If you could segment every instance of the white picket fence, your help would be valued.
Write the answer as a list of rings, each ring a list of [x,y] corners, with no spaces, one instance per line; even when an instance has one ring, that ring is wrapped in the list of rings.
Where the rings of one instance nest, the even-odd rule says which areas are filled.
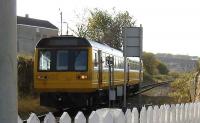
[[[82,112],[78,112],[76,116],[75,115],[74,123],[200,123],[200,103],[185,103],[187,104],[165,105],[161,105],[160,107],[156,106],[150,106],[146,109],[144,106],[141,110],[139,114],[137,108],[133,108],[132,111],[129,109],[127,109],[125,114],[123,113],[121,109],[107,109],[107,108],[96,110],[98,111],[93,111],[90,115],[87,121],[86,122],[86,118]],[[65,111],[59,119],[59,123],[70,123],[73,121],[72,120],[66,111]],[[52,113],[48,113],[45,118],[43,122],[46,123],[56,123],[56,120]],[[29,118],[28,117],[27,123],[40,123],[40,122],[37,116],[33,113],[32,113]],[[18,123],[22,123],[22,121],[19,116],[18,119]]]

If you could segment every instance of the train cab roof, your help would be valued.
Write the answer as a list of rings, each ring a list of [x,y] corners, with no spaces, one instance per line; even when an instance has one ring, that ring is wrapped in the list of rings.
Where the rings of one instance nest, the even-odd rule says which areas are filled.
[[[87,39],[79,37],[69,36],[56,36],[58,37],[54,37],[44,38],[42,39],[37,43],[36,48],[49,48],[54,47],[58,48],[67,47],[91,47],[91,45]]]
[[[85,39],[85,38],[70,36],[56,36],[58,37],[54,37],[44,38],[42,39],[37,43],[36,48],[53,48],[57,47],[55,48],[70,47],[91,47],[96,50],[102,50],[104,52],[119,56],[123,56],[122,52],[119,50],[117,50],[111,47],[106,44],[102,44],[95,41]]]

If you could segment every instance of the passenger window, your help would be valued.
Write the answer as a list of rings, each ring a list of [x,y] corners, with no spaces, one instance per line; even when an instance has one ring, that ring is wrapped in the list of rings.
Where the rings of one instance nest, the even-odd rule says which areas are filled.
[[[105,57],[106,57],[104,52],[103,54],[102,52],[102,66],[105,67],[106,65],[106,63],[105,60],[106,62]]]
[[[114,68],[116,68],[116,57],[114,55]]]
[[[93,55],[94,54],[93,58],[94,56],[94,66],[97,67],[98,65],[98,59],[97,52],[94,51]]]

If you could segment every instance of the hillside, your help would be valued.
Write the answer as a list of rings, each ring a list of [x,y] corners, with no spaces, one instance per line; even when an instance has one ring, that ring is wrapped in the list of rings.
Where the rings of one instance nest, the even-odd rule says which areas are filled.
[[[197,60],[200,59],[196,56],[180,55],[174,55],[170,54],[158,53],[159,54],[155,54],[156,58],[157,58],[162,62],[166,64],[168,68],[171,72],[188,72],[194,70],[196,67]]]

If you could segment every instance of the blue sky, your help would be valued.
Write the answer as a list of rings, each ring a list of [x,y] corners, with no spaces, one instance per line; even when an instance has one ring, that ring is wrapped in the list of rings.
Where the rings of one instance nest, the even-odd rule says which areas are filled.
[[[17,0],[17,15],[23,16],[26,14],[33,18],[48,20],[60,28],[60,22],[59,7],[63,12],[63,20],[68,22],[70,28],[74,27],[76,23],[82,21],[76,15],[82,15],[87,18],[85,11],[89,9],[98,8],[107,10],[111,12],[113,7],[118,11],[123,11],[127,10],[137,21],[137,25],[142,24],[144,29],[143,38],[144,51],[156,53],[167,53],[178,54],[193,55],[200,56],[200,38],[199,34],[200,24],[200,6],[199,8],[200,2],[197,0],[72,0]],[[66,28],[66,23],[62,25]],[[66,32],[66,30],[63,31]]]

